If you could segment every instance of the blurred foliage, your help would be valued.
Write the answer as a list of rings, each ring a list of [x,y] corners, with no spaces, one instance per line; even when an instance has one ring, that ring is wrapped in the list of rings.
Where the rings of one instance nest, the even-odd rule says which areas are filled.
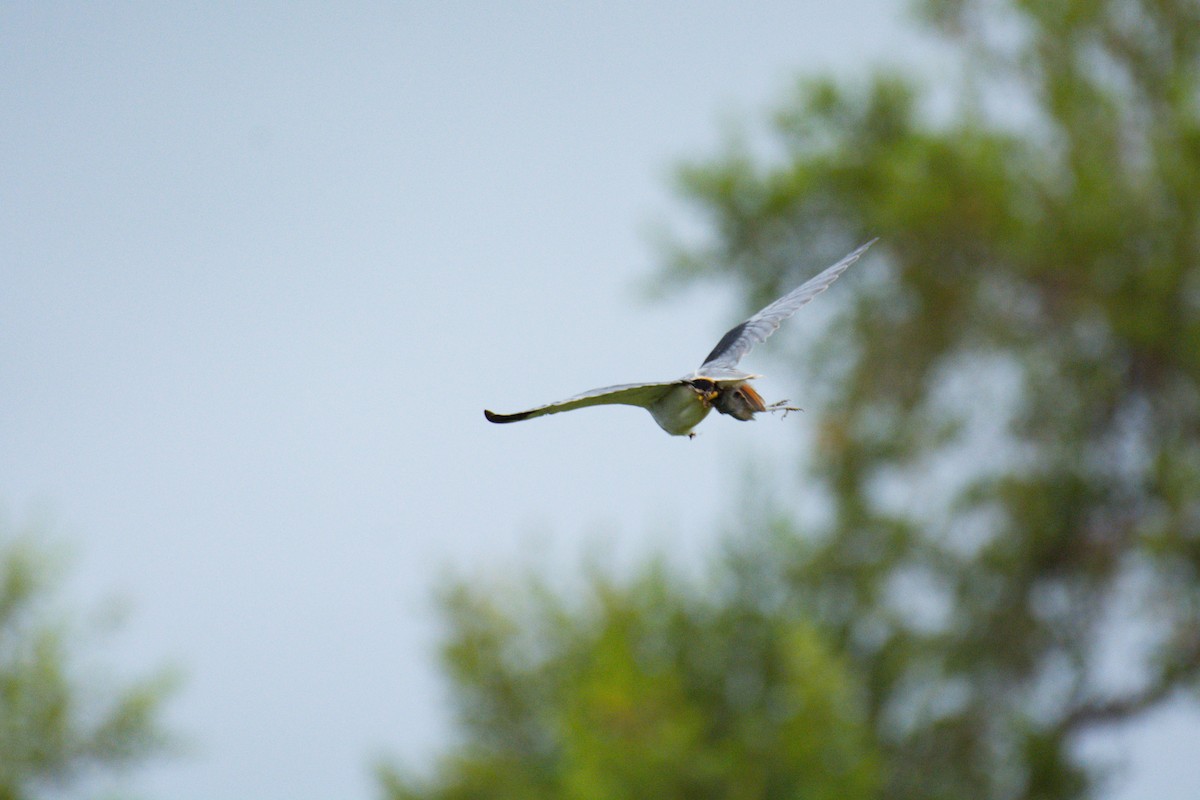
[[[570,603],[537,586],[510,593],[453,588],[445,603],[455,635],[445,651],[467,740],[443,761],[435,779],[422,783],[385,769],[387,792],[397,800],[491,798],[809,798],[813,800],[851,800],[878,796],[878,766],[858,685],[811,624],[801,618],[767,609],[748,575],[726,574],[723,586],[700,593],[655,564],[624,586],[594,575],[584,598]]]
[[[1130,721],[1178,692],[1196,692],[1200,670],[1200,3],[1188,0],[925,0],[920,13],[957,53],[959,64],[934,88],[953,99],[944,113],[915,82],[894,71],[858,85],[805,80],[775,115],[767,137],[735,139],[717,157],[681,169],[681,190],[704,220],[705,240],[676,242],[665,281],[724,280],[741,287],[749,310],[759,307],[872,235],[882,240],[822,303],[841,312],[822,338],[785,358],[812,377],[803,400],[817,429],[804,480],[824,488],[830,513],[811,520],[779,497],[783,513],[754,512],[716,572],[724,593],[690,591],[659,576],[620,587],[597,584],[595,607],[577,609],[534,590],[524,611],[493,604],[485,593],[459,589],[449,604],[453,634],[447,651],[465,728],[463,742],[422,788],[391,774],[392,797],[694,797],[1081,798],[1100,793],[1099,773],[1078,756],[1083,733]],[[788,352],[787,336],[760,357]]]
[[[0,528],[0,800],[25,800],[55,794],[95,772],[131,765],[160,750],[166,740],[157,723],[158,711],[173,682],[166,674],[118,686],[84,668],[83,645],[75,625],[58,610],[55,600],[59,574],[56,558],[30,535],[14,536]]]

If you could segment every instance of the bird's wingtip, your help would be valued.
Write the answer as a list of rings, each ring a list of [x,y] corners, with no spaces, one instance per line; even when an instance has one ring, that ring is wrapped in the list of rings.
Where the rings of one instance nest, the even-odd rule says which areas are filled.
[[[523,420],[529,417],[529,412],[523,412],[512,414],[500,414],[484,409],[484,416],[489,422],[496,423],[509,423]]]

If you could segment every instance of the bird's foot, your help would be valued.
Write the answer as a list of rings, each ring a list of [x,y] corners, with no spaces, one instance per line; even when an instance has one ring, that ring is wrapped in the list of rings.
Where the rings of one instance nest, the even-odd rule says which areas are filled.
[[[794,411],[799,412],[803,412],[802,408],[787,405],[789,401],[787,400],[782,400],[771,404],[766,407],[767,412],[773,413],[783,411],[783,418],[786,418],[787,414]]]

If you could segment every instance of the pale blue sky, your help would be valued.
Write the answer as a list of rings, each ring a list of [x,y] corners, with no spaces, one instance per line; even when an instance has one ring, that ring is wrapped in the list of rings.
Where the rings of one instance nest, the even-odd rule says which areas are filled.
[[[480,409],[513,410],[609,383],[672,377],[692,368],[739,313],[735,298],[715,285],[657,305],[644,302],[637,287],[658,268],[646,229],[681,212],[668,184],[672,163],[713,151],[728,120],[761,117],[800,71],[852,77],[889,62],[933,76],[946,73],[894,0],[810,2],[215,4],[5,4],[0,7],[0,333],[0,505],[9,526],[38,523],[74,548],[79,600],[118,595],[133,609],[110,657],[128,671],[178,663],[187,679],[168,717],[195,745],[188,755],[135,774],[121,785],[146,798],[285,800],[374,796],[368,762],[383,753],[418,764],[447,740],[448,713],[436,674],[432,589],[448,569],[501,579],[530,564],[567,573],[586,552],[601,550],[618,563],[660,550],[681,564],[696,563],[738,500],[720,481],[752,461],[769,462],[807,433],[803,415],[749,425],[710,419],[695,442],[667,437],[643,411],[610,408],[501,428],[486,424]],[[1200,768],[1186,751],[1200,734],[1196,716],[1170,711],[1140,732],[1097,747],[1133,749],[1132,773],[1121,797],[1193,798],[1200,789]],[[799,376],[773,376],[759,386],[769,397],[804,401]],[[791,322],[785,335],[803,337],[822,316],[815,311]]]

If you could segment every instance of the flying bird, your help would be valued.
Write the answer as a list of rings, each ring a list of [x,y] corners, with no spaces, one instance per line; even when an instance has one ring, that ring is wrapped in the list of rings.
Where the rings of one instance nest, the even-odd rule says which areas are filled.
[[[561,401],[510,414],[499,414],[485,409],[485,418],[492,423],[509,423],[596,405],[622,404],[646,408],[661,428],[671,435],[694,437],[693,428],[713,410],[749,422],[758,412],[799,410],[782,401],[768,405],[748,381],[762,376],[741,371],[736,368],[741,359],[757,344],[765,341],[785,320],[827,288],[878,239],[872,239],[794,290],[773,302],[725,334],[695,372],[678,379],[662,382],[616,385],[592,390]]]

